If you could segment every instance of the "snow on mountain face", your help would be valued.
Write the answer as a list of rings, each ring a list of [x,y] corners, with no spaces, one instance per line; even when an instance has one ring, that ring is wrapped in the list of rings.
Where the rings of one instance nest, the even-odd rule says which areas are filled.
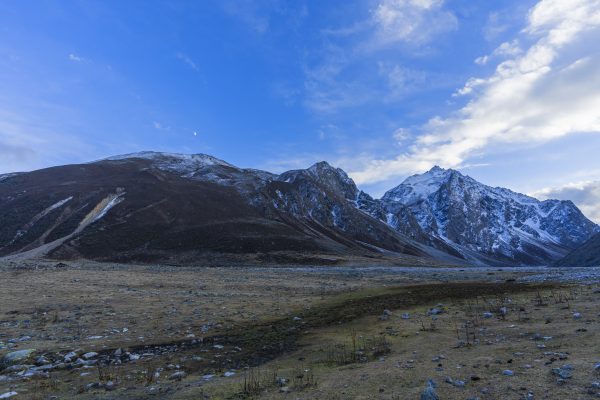
[[[235,187],[242,193],[246,194],[254,192],[264,185],[266,181],[273,179],[276,175],[265,171],[239,168],[234,165],[212,156],[204,154],[183,154],[167,153],[146,151],[144,152],[134,153],[111,157],[105,159],[100,161],[123,161],[128,162],[138,160],[146,160],[150,161],[150,167],[175,174],[183,178],[191,179],[210,182],[225,186],[231,186]]]
[[[153,165],[161,169],[183,175],[192,174],[201,168],[211,166],[223,166],[236,169],[238,168],[218,158],[204,154],[185,154],[167,153],[148,151],[133,153],[115,156],[107,158],[100,161],[117,161],[135,159],[140,159],[151,160]]]
[[[406,212],[404,206],[408,208],[424,232],[447,243],[460,252],[476,252],[510,262],[529,264],[546,264],[559,258],[591,237],[599,228],[585,217],[571,201],[546,200],[542,202],[530,197],[501,188],[491,188],[453,170],[435,167],[426,173],[409,177],[400,185],[386,193],[382,199],[382,206],[386,210],[388,223],[396,229],[400,228],[398,221],[402,221]]]
[[[426,173],[412,176],[377,200],[360,191],[344,171],[325,162],[318,163],[305,170],[295,170],[276,175],[263,171],[239,168],[222,160],[203,154],[187,155],[150,152],[142,152],[113,157],[105,160],[111,162],[138,162],[141,170],[156,169],[175,174],[182,178],[213,183],[235,188],[251,206],[277,213],[285,213],[294,217],[308,218],[322,225],[357,234],[365,229],[371,231],[376,228],[357,220],[354,209],[375,218],[405,236],[453,255],[461,255],[466,259],[483,262],[494,260],[514,264],[547,264],[560,258],[586,240],[600,228],[585,218],[572,202],[553,200],[541,201],[506,189],[489,187],[455,171],[435,167]]]

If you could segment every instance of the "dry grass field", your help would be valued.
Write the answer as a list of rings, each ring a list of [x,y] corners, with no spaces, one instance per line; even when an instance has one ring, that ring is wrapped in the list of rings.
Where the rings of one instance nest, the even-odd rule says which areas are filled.
[[[233,399],[256,398],[279,399],[419,399],[431,379],[439,399],[585,399],[598,397],[600,376],[599,306],[600,293],[593,284],[521,283],[517,280],[531,272],[508,269],[431,269],[273,268],[184,268],[75,263],[63,266],[40,262],[0,270],[0,358],[4,357],[0,379],[0,394],[17,399]],[[19,360],[6,361],[8,355],[27,349],[35,350]]]

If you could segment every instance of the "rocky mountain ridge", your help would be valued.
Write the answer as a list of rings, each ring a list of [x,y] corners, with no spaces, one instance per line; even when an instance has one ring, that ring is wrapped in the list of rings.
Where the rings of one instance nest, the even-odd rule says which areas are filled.
[[[457,172],[437,167],[424,174],[412,176],[377,200],[359,189],[344,171],[321,161],[307,169],[288,171],[278,175],[264,171],[240,168],[214,157],[202,154],[188,155],[152,152],[143,152],[112,157],[87,164],[61,166],[27,173],[1,175],[0,181],[0,257],[28,254],[58,258],[88,258],[101,260],[190,262],[230,255],[254,262],[286,260],[309,262],[338,257],[368,257],[413,265],[432,263],[518,264],[539,265],[556,261],[598,232],[598,227],[585,218],[572,203],[549,200],[544,202],[500,188],[491,188]]]

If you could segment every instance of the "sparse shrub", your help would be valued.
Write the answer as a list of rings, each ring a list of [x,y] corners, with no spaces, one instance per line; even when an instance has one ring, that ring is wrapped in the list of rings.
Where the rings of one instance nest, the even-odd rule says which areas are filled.
[[[257,368],[251,368],[244,372],[241,394],[244,398],[251,397],[258,395],[268,388],[276,387],[278,385],[277,380],[277,371],[262,370]]]
[[[391,348],[388,340],[386,334],[381,334],[377,336],[365,337],[357,335],[356,331],[352,330],[350,333],[350,338],[349,342],[335,344],[330,346],[325,350],[326,354],[325,364],[344,365],[356,363],[368,362],[391,352]]]

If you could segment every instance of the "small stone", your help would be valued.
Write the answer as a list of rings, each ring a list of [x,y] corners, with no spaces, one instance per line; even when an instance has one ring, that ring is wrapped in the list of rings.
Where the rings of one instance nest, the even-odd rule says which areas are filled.
[[[68,363],[73,361],[73,360],[77,358],[77,353],[72,351],[68,353],[63,357],[64,361]]]
[[[404,313],[401,315],[401,319],[407,320],[410,319],[410,314],[408,313]]]
[[[439,396],[437,394],[435,390],[436,385],[435,384],[432,380],[429,380],[427,386],[420,396],[420,400],[439,400]]]
[[[225,378],[226,377],[230,377],[236,375],[236,373],[232,371],[228,371],[224,373]]]
[[[90,383],[85,386],[85,390],[88,391],[93,389],[97,389],[102,387],[102,384],[98,382],[94,382]]]
[[[104,385],[105,390],[110,391],[116,389],[116,383],[114,381],[110,380]]]
[[[98,353],[94,352],[89,352],[84,354],[83,353],[82,358],[85,360],[89,360],[97,357],[98,355]]]
[[[35,361],[35,364],[39,366],[44,365],[50,364],[51,363],[46,357],[42,356],[38,357],[37,357]]]
[[[488,319],[493,317],[493,314],[490,312],[484,312],[483,315],[484,318]]]
[[[7,399],[12,397],[18,395],[18,393],[14,391],[10,391],[0,395],[0,399]]]
[[[186,375],[187,374],[183,371],[178,371],[169,376],[169,380],[175,380],[179,381],[183,379]]]
[[[503,373],[503,375],[508,376],[513,376],[514,374],[515,373],[511,370],[504,370]]]
[[[577,320],[582,318],[582,317],[581,313],[577,312],[574,312],[573,314],[573,318]]]
[[[560,368],[553,368],[551,372],[552,372],[552,374],[557,376],[561,379],[563,379],[563,380],[572,378],[573,374],[572,373],[572,366],[567,364]]]

